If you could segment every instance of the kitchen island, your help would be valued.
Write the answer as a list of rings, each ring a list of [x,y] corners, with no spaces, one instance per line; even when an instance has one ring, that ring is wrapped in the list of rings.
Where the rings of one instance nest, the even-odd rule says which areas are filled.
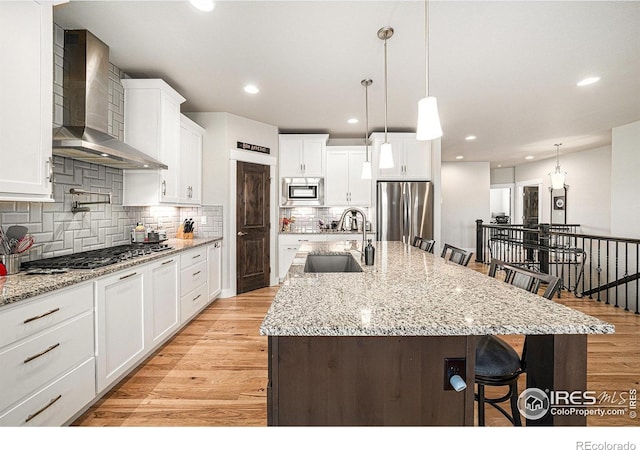
[[[530,335],[529,351],[537,357],[528,367],[527,380],[540,389],[586,390],[586,335],[614,333],[612,325],[400,242],[375,242],[376,256],[374,266],[362,266],[362,272],[344,273],[308,273],[304,271],[307,255],[317,253],[350,253],[360,262],[360,242],[353,241],[334,243],[309,243],[301,247],[260,328],[260,333],[269,336],[268,422],[274,425],[474,425],[473,379],[476,341],[483,335]],[[469,387],[461,393],[449,388],[445,359],[462,360],[462,376]],[[584,425],[584,416],[548,416],[529,424]]]

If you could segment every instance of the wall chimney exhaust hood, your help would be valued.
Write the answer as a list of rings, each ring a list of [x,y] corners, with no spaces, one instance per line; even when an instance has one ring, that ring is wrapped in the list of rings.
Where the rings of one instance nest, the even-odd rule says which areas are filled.
[[[53,130],[53,154],[87,162],[122,169],[168,169],[167,165],[107,134],[109,47],[87,30],[66,30],[64,49],[65,66],[64,77],[64,109],[63,126]]]

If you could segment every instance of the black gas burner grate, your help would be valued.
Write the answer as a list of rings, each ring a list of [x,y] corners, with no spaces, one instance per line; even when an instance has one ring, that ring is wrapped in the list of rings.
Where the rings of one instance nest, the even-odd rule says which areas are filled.
[[[86,269],[94,269],[114,264],[139,257],[171,249],[167,244],[157,244],[126,244],[118,246],[55,257],[22,263],[21,268],[30,272],[41,270]]]

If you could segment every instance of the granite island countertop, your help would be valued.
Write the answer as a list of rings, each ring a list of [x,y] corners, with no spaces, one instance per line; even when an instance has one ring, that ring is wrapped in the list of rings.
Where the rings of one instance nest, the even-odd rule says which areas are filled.
[[[303,244],[260,327],[260,334],[274,336],[435,336],[480,335],[608,334],[614,333],[614,326],[598,319],[501,281],[400,242],[375,242],[375,265],[366,267],[360,260],[359,241],[345,242],[328,242]],[[305,273],[303,269],[308,253],[351,253],[362,266],[364,272],[346,273]]]
[[[74,269],[64,273],[45,275],[28,275],[24,272],[20,272],[14,275],[0,277],[0,307],[10,304],[85,281],[159,259],[187,250],[222,240],[222,236],[208,238],[180,239],[170,239],[164,242],[173,248],[144,256],[138,257],[100,268],[87,270]]]

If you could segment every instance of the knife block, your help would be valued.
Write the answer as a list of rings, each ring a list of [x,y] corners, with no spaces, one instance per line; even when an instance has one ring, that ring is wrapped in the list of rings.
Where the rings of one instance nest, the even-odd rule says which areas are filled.
[[[194,233],[192,232],[186,233],[183,231],[184,229],[183,225],[180,225],[176,233],[176,238],[179,239],[193,239],[194,235]]]

